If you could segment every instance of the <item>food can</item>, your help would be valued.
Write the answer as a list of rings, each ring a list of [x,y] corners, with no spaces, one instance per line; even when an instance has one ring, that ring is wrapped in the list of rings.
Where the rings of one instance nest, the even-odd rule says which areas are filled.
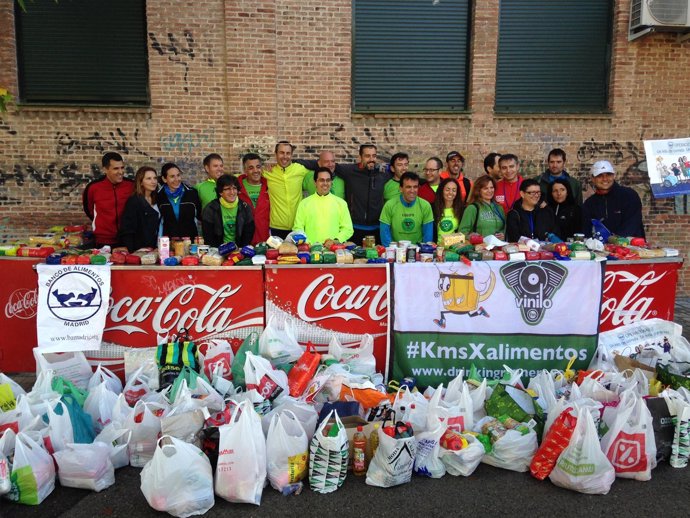
[[[444,247],[442,246],[438,246],[436,249],[435,254],[436,252],[436,261],[439,262],[443,262],[444,258]]]
[[[199,257],[201,257],[209,253],[210,247],[209,245],[202,244],[198,244],[200,245],[197,245],[197,253]]]
[[[415,246],[410,246],[407,248],[406,255],[406,262],[411,263],[416,262],[416,257],[417,251]]]
[[[583,243],[585,238],[584,234],[580,233],[577,233],[573,234],[574,241],[577,242]]]
[[[196,236],[194,239],[194,243],[198,245],[200,244],[204,244],[204,238],[201,236]]]
[[[189,254],[192,255],[198,255],[198,244],[194,243],[191,243],[189,247]]]
[[[388,263],[389,262],[395,262],[396,258],[396,247],[392,246],[390,246],[386,248],[385,257]]]
[[[420,253],[420,262],[425,263],[429,263],[433,262],[433,254],[422,253],[421,255]]]
[[[398,263],[405,263],[406,261],[406,248],[402,247],[397,247],[396,249],[395,262]]]

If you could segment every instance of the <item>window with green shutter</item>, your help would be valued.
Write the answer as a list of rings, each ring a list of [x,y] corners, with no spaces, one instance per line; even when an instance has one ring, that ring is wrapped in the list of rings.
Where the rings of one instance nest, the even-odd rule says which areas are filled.
[[[26,13],[18,5],[15,10],[20,103],[27,104],[149,105],[146,21],[146,7],[143,0],[33,0],[26,3]]]
[[[352,97],[353,111],[362,113],[371,112],[461,112],[467,109],[468,55],[470,24],[469,0],[353,0],[353,28]]]
[[[612,20],[612,0],[501,0],[500,9],[495,111],[500,113],[607,113],[611,50]]]

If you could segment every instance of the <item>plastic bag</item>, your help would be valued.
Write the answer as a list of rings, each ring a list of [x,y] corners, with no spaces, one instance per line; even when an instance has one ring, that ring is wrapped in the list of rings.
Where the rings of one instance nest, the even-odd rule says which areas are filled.
[[[441,423],[444,427],[455,431],[460,432],[468,428],[465,422],[467,415],[467,410],[461,410],[459,402],[449,403],[445,402],[442,398],[443,390],[443,383],[436,390],[430,399],[427,411],[427,430],[435,430],[437,423]],[[470,416],[472,411],[470,406]],[[471,405],[471,399],[469,404]]]
[[[214,371],[217,371],[216,374],[228,380],[232,378],[231,370],[231,366],[233,362],[234,356],[231,345],[227,340],[216,339],[208,341],[205,354],[200,355],[200,360],[203,365],[203,371],[208,379],[212,379]]]
[[[79,406],[83,407],[88,394],[88,390],[79,388],[69,380],[59,376],[54,376],[52,380],[52,389],[61,396],[68,395],[72,396]]]
[[[577,422],[577,417],[572,414],[572,408],[566,408],[555,420],[547,433],[545,433],[543,441],[534,456],[530,465],[530,471],[533,476],[540,480],[544,480],[552,470],[556,463],[560,455],[569,443]]]
[[[335,334],[331,339],[328,348],[328,354],[333,356],[339,362],[348,365],[351,373],[372,376],[376,373],[376,361],[374,355],[373,337],[369,334],[365,334],[359,344],[355,346],[342,346]]]
[[[156,362],[156,355],[157,347],[148,347],[146,348],[132,348],[125,350],[124,354],[125,374],[125,382],[129,381],[133,374],[141,368],[140,373],[144,375],[148,381],[149,388],[152,390],[159,390],[158,369]]]
[[[474,422],[478,421],[487,415],[485,408],[485,403],[489,393],[487,380],[483,379],[481,383],[475,388],[470,390],[470,395],[473,405],[473,414]]]
[[[444,476],[446,472],[446,468],[440,457],[440,439],[447,427],[440,422],[436,422],[436,429],[429,429],[428,431],[416,434],[416,453],[414,461],[414,472],[420,475],[432,478],[440,478]]]
[[[51,454],[62,450],[66,448],[68,443],[74,443],[74,436],[72,424],[67,407],[62,401],[59,401],[54,409],[50,404],[46,403],[44,421],[48,422],[48,426],[43,432],[43,437],[46,450]]]
[[[391,487],[410,482],[417,450],[414,436],[403,438],[394,438],[385,433],[380,427],[377,431],[379,439],[379,445],[370,463],[366,477],[366,484],[378,487]]]
[[[149,378],[144,373],[145,366],[142,365],[129,377],[123,389],[123,393],[128,405],[133,406],[142,398],[151,392],[151,389],[149,383]]]
[[[634,479],[643,481],[651,479],[651,471],[656,465],[656,445],[654,437],[651,414],[641,397],[631,391],[626,391],[621,394],[620,402],[611,415],[613,419],[608,430],[601,439],[601,448],[615,469],[617,477]]]
[[[198,353],[196,344],[192,341],[186,329],[182,328],[178,335],[174,336],[170,342],[159,344],[156,353],[156,362],[158,367],[160,388],[165,388],[173,384],[180,372],[182,368],[186,366],[198,372],[200,368]]]
[[[98,433],[108,424],[112,421],[113,409],[118,401],[118,395],[110,390],[110,386],[107,381],[103,381],[91,390],[88,395],[84,404],[84,409],[91,417],[95,432]]]
[[[262,417],[262,427],[265,435],[267,436],[271,421],[274,415],[279,414],[287,410],[291,411],[297,418],[305,432],[308,442],[311,441],[315,431],[318,419],[318,414],[314,406],[293,398],[287,397],[280,398],[274,406],[272,410]]]
[[[67,448],[54,454],[54,458],[58,466],[58,476],[61,486],[86,489],[98,492],[109,487],[115,483],[114,467],[110,459],[110,452],[108,446],[100,442],[96,442],[92,444],[69,444]]]
[[[108,425],[95,437],[94,442],[102,443],[108,446],[110,459],[114,469],[117,469],[129,465],[129,457],[128,446],[132,435],[132,431],[122,427],[117,423],[112,423]]]
[[[467,442],[467,446],[459,450],[448,450],[441,447],[440,454],[440,458],[446,468],[447,473],[454,476],[469,476],[474,472],[480,463],[485,453],[483,444],[477,440],[475,436],[468,434],[462,434],[462,436]]]
[[[317,370],[321,359],[321,354],[315,352],[313,345],[310,341],[305,350],[297,361],[288,374],[288,383],[290,396],[294,397],[298,397],[303,394]]]
[[[247,352],[246,357],[246,361],[244,369],[245,373],[245,381],[247,389],[255,389],[265,400],[273,400],[281,393],[288,390],[287,376],[285,372],[274,369],[269,361],[257,355]]]
[[[236,503],[248,503],[256,505],[260,505],[263,489],[267,474],[266,447],[266,442],[262,431],[260,418],[248,401],[242,401],[230,424],[219,427],[219,452],[216,471],[215,493],[226,500]]]
[[[328,415],[319,425],[314,434],[310,443],[309,472],[309,483],[312,490],[319,493],[330,493],[336,491],[344,483],[347,473],[349,454],[349,443],[346,431],[336,411],[331,411]],[[329,426],[329,433],[325,432],[327,426]],[[335,422],[329,425],[331,418]]]
[[[542,435],[545,418],[543,411],[526,391],[518,387],[503,384],[499,383],[494,389],[491,395],[487,400],[485,404],[487,415],[497,417],[506,415],[514,419],[519,422],[527,423],[534,419],[535,424],[534,428],[538,436]]]
[[[252,333],[246,337],[238,350],[231,367],[233,384],[238,387],[245,387],[245,373],[244,369],[246,361],[246,356],[248,352],[255,354],[259,354],[259,335],[256,333]]]
[[[16,407],[16,398],[20,395],[24,395],[25,393],[24,389],[12,379],[0,371],[0,413],[12,410]]]
[[[199,435],[206,418],[209,414],[201,409],[178,413],[173,409],[170,413],[161,419],[161,434],[171,436],[199,447],[201,444]]]
[[[568,445],[559,457],[557,463],[548,478],[557,486],[588,494],[607,494],[615,479],[615,470],[603,452],[600,447],[594,422],[590,413],[584,409],[579,409],[577,415],[577,424]]]
[[[306,434],[295,414],[286,409],[272,417],[266,441],[267,471],[268,478],[273,488],[284,493],[291,493],[301,487],[303,478],[307,475],[308,463],[308,442]]]
[[[198,448],[172,437],[164,436],[160,440],[151,461],[144,468],[141,473],[141,491],[151,507],[159,511],[163,511],[177,517],[185,517],[204,514],[212,508],[215,502],[213,490],[213,474],[209,460]]]
[[[89,392],[91,391],[104,382],[106,383],[108,390],[118,395],[123,392],[123,385],[120,379],[110,370],[103,366],[99,363],[94,373],[90,379],[87,387]]]
[[[49,353],[44,353],[38,348],[34,348],[33,352],[36,362],[36,369],[37,375],[46,370],[53,370],[55,375],[71,380],[79,389],[86,389],[93,372],[83,352]]]
[[[0,496],[8,493],[11,489],[11,477],[10,472],[11,468],[7,456],[0,450]]]
[[[15,434],[25,430],[36,419],[31,409],[28,396],[22,395],[18,397],[15,408],[6,412],[0,412],[0,434],[7,430],[12,430]],[[38,412],[43,412],[46,404],[42,402],[36,407]]]
[[[53,460],[40,444],[35,441],[28,435],[20,432],[16,437],[15,452],[11,475],[12,487],[6,498],[19,503],[33,505],[39,505],[55,488],[55,470]]]
[[[67,408],[72,427],[74,438],[71,442],[87,444],[92,442],[96,434],[95,433],[90,415],[86,413],[71,394],[66,394],[62,396],[61,400]]]
[[[531,429],[528,434],[523,435],[518,430],[508,429],[504,435],[493,443],[492,451],[484,455],[481,462],[497,467],[519,472],[524,472],[529,470],[530,464],[538,446],[536,433]]]
[[[134,411],[125,424],[132,433],[128,447],[129,460],[130,465],[137,467],[143,467],[153,456],[161,429],[160,418],[155,415],[149,408],[146,403],[140,401],[135,404]]]
[[[303,350],[297,340],[293,321],[287,317],[284,321],[282,328],[278,325],[277,319],[273,316],[271,316],[259,339],[259,354],[264,357],[269,359],[272,365],[276,366],[295,362],[302,356]]]
[[[392,408],[396,415],[402,420],[411,424],[416,433],[421,433],[427,429],[427,417],[429,402],[421,393],[411,391],[405,386],[397,392],[393,403]]]

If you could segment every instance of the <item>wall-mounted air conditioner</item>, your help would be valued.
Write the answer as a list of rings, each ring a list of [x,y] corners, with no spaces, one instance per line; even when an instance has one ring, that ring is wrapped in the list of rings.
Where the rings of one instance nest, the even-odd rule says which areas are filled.
[[[690,0],[631,0],[631,8],[629,30],[632,40],[636,34],[642,35],[652,31],[663,31],[684,32],[690,29]]]

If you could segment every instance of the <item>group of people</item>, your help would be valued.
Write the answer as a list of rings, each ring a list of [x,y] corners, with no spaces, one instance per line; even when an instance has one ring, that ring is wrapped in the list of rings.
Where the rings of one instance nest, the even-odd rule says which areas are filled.
[[[597,220],[614,234],[644,237],[640,197],[631,189],[617,184],[613,167],[608,161],[595,162],[590,171],[595,192],[583,203],[581,183],[566,172],[566,152],[555,148],[547,155],[548,169],[537,178],[522,178],[517,155],[491,153],[484,158],[484,174],[473,181],[464,175],[465,158],[457,151],[448,152],[445,162],[434,156],[425,161],[422,177],[409,170],[409,156],[402,152],[393,155],[389,164],[380,164],[375,144],[360,145],[358,163],[340,165],[331,151],[322,151],[316,160],[293,160],[294,147],[284,140],[275,145],[275,164],[267,168],[259,155],[250,152],[242,157],[242,175],[225,174],[223,158],[213,152],[202,161],[207,178],[193,187],[183,182],[182,171],[175,163],[164,163],[159,174],[150,166],[140,167],[132,181],[124,177],[124,161],[118,153],[108,152],[101,159],[105,176],[88,184],[83,193],[84,210],[92,221],[96,245],[126,246],[130,251],[145,247],[156,247],[158,236],[195,238],[199,233],[210,247],[231,241],[241,246],[263,242],[271,235],[284,238],[292,231],[304,232],[312,243],[332,239],[360,243],[369,235],[386,247],[393,241],[443,242],[443,236],[454,233],[492,235],[513,243],[523,236],[544,241],[551,233],[563,239],[579,234],[592,235],[592,220]]]

